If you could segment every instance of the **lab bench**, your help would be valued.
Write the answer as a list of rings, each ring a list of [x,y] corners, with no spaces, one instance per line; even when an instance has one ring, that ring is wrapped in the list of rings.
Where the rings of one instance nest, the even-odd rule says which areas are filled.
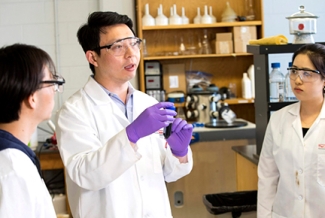
[[[60,156],[58,149],[55,148],[55,146],[47,147],[44,146],[44,142],[39,142],[39,143],[35,151],[34,151],[37,157],[39,158],[41,167],[42,170],[46,170],[63,169],[64,167],[63,163]]]
[[[255,124],[248,122],[246,126],[233,128],[213,128],[197,127],[192,131],[198,135],[200,141],[191,144],[193,155],[194,164],[192,172],[188,175],[177,181],[172,183],[167,183],[167,187],[172,209],[173,217],[178,218],[187,217],[214,218],[214,216],[207,211],[202,200],[203,195],[212,193],[216,193],[238,191],[238,170],[238,154],[242,154],[246,147],[255,143]],[[35,151],[40,161],[42,170],[63,169],[63,164],[58,150],[44,149],[41,142]],[[180,191],[183,195],[181,204],[175,197],[176,193],[180,193]],[[247,149],[252,150],[252,147],[248,147]]]
[[[245,120],[241,119],[236,119],[236,121],[247,122],[246,126],[231,128],[214,128],[198,127],[194,127],[193,131],[194,133],[198,133],[200,142],[207,141],[222,141],[226,140],[247,139],[254,139],[255,141],[255,124]]]
[[[215,128],[195,127],[193,132],[199,135],[199,141],[191,144],[191,149],[193,153],[193,169],[190,174],[175,182],[167,183],[167,187],[172,209],[173,218],[193,217],[208,218],[215,218],[216,216],[208,212],[203,202],[203,195],[217,193],[238,191],[237,153],[232,147],[243,147],[248,145],[255,144],[255,124],[248,122],[246,126],[231,128]],[[180,192],[183,199],[179,200]]]
[[[233,146],[232,148],[236,153],[236,160],[237,182],[237,190],[240,191],[253,190],[257,190],[257,186],[258,178],[257,174],[258,156],[256,155],[257,149],[255,144],[251,145],[239,146]]]
[[[64,170],[64,166],[58,150],[56,146],[51,145],[47,146],[44,146],[44,142],[39,142],[39,143],[34,152],[38,158],[40,162],[41,170]],[[72,218],[72,216],[70,212],[70,208],[69,206],[68,199],[66,196],[66,205],[67,211],[70,215],[71,218]],[[64,172],[64,176],[65,178],[65,174]]]

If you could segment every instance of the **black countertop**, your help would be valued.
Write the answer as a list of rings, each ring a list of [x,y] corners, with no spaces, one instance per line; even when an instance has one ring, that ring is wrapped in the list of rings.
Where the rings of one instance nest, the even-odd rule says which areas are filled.
[[[193,132],[199,135],[199,141],[219,141],[226,140],[247,139],[255,139],[256,124],[255,126],[255,124],[245,120],[241,119],[236,119],[239,121],[243,121],[248,122],[246,126],[230,128],[217,128],[197,127],[193,128]]]
[[[233,150],[238,153],[252,162],[257,165],[258,163],[258,155],[256,153],[256,145],[246,145],[244,146],[233,146],[232,149]]]

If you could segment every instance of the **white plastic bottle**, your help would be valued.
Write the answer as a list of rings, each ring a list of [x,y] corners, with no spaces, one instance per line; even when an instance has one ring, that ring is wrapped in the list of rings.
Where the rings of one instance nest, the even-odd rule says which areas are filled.
[[[283,102],[284,100],[284,83],[285,79],[281,71],[280,70],[280,63],[273,63],[271,64],[272,70],[269,76],[269,80],[270,96],[270,102]]]
[[[292,90],[290,82],[290,72],[288,71],[285,77],[285,100],[288,101],[297,101],[297,99]],[[292,67],[292,62],[289,62],[288,67]]]
[[[254,66],[253,64],[251,65],[250,66],[247,71],[250,81],[251,79],[252,94],[252,98],[255,98],[255,77]]]
[[[251,82],[249,78],[248,77],[247,73],[245,73],[247,72],[243,73],[242,84],[242,95],[244,99],[250,99],[252,98],[252,94],[251,90],[252,90],[251,86]]]
[[[30,141],[29,141],[28,145],[32,150],[36,150],[36,149],[38,145],[38,134],[37,127],[31,137]]]

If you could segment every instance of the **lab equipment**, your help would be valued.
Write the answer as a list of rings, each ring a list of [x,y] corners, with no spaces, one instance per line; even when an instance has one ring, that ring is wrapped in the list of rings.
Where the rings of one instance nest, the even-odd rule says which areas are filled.
[[[316,22],[318,17],[311,13],[305,11],[305,8],[302,4],[299,8],[299,12],[295,13],[290,16],[285,18],[289,19],[290,35],[294,35],[293,44],[295,44],[315,43],[314,41],[313,34],[317,33]]]

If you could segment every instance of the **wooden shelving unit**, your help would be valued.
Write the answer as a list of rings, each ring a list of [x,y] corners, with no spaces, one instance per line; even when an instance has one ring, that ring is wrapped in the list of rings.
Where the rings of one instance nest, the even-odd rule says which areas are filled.
[[[256,26],[257,30],[257,38],[262,38],[264,34],[263,31],[263,19],[262,0],[254,0],[255,17],[255,21],[231,22],[221,22],[221,16],[226,7],[226,2],[229,2],[232,9],[239,15],[244,15],[244,1],[232,0],[201,0],[203,1],[189,0],[185,1],[179,0],[166,0],[162,1],[150,0],[136,0],[137,32],[139,37],[146,40],[146,46],[148,55],[142,56],[139,68],[139,83],[141,92],[146,90],[145,84],[144,61],[159,61],[162,65],[167,64],[185,64],[185,70],[197,70],[209,73],[213,75],[211,82],[220,87],[228,87],[229,83],[236,83],[238,99],[232,99],[226,100],[235,108],[234,110],[238,117],[255,122],[254,109],[254,101],[251,100],[242,104],[241,81],[243,74],[253,62],[253,55],[249,53],[215,54],[215,51],[211,54],[179,55],[171,55],[181,38],[185,45],[191,40],[197,40],[200,36],[202,40],[205,30],[210,40],[212,49],[214,50],[214,46],[212,42],[215,38],[216,33],[233,32],[234,27],[243,26]],[[145,5],[149,3],[149,12],[153,17],[157,17],[157,9],[161,3],[163,6],[163,14],[168,17],[170,14],[170,8],[176,3],[178,15],[181,15],[181,8],[185,7],[186,16],[190,19],[190,24],[186,25],[147,26],[142,26],[142,18],[144,15]],[[204,5],[212,6],[213,10],[213,14],[217,19],[217,23],[209,24],[193,24],[193,19],[196,15],[198,6],[201,10],[201,15],[203,15]]]

